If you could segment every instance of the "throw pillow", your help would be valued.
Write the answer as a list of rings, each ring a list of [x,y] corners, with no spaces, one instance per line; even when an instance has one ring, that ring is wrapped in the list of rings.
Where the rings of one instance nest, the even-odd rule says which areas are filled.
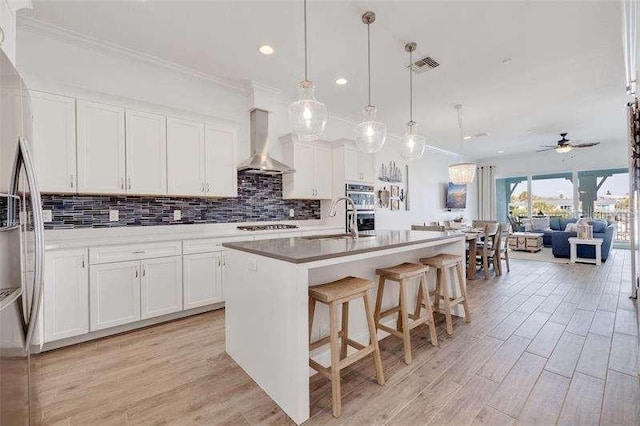
[[[532,231],[546,231],[550,229],[550,218],[547,216],[543,217],[536,217],[531,219],[532,221]]]
[[[565,232],[577,232],[578,223],[569,223],[566,225]]]
[[[589,224],[593,226],[593,233],[605,233],[606,231],[607,226],[608,226],[606,221],[602,220],[591,220],[593,221],[589,221]]]
[[[556,216],[552,217],[550,217],[550,229],[553,230],[560,230],[562,229],[560,225],[560,217]]]

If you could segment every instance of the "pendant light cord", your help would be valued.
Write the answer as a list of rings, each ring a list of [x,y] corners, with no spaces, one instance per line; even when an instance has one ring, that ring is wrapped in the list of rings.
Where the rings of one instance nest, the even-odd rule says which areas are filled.
[[[410,61],[408,69],[409,69],[410,79],[410,123],[413,123],[413,101],[412,97],[413,89],[413,79],[412,66],[413,62],[412,59],[412,55],[413,51],[409,52],[410,57]]]
[[[307,0],[304,0],[304,8],[303,6],[304,12],[304,41],[305,63],[305,81],[309,80],[308,79],[308,64],[307,43]]]
[[[368,22],[367,27],[368,49],[368,105],[371,106],[371,64],[370,43],[370,25]]]

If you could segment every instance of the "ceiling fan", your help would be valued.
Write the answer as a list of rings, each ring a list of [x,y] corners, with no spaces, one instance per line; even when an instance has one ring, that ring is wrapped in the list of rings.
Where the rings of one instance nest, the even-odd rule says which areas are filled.
[[[561,138],[556,145],[552,146],[548,145],[541,145],[544,149],[539,150],[536,152],[542,152],[547,151],[554,150],[558,153],[567,153],[574,148],[587,148],[595,146],[599,144],[599,142],[591,143],[573,143],[568,139],[566,137],[568,133],[560,133]]]

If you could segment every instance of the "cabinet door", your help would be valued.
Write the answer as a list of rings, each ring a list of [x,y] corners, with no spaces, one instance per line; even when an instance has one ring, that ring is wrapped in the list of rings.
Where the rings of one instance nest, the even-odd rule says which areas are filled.
[[[141,261],[142,276],[141,281],[141,315],[142,319],[150,318],[175,312],[182,310],[183,305],[182,284],[182,256],[174,256],[174,257],[150,259]]]
[[[290,143],[287,149],[293,149],[293,166],[296,172],[283,175],[283,198],[304,199],[312,199],[316,198],[315,177],[314,152],[315,148],[313,146],[299,143]],[[286,164],[288,159],[284,159]]]
[[[71,250],[47,252],[45,260],[44,295],[43,302],[44,324],[44,340],[47,342],[88,333],[89,329],[89,290],[86,249]]]
[[[2,32],[2,40],[0,43],[0,48],[15,66],[16,62],[16,16],[14,12],[6,1],[0,0],[0,28]]]
[[[209,253],[203,253],[183,256],[184,270],[184,310],[202,306],[223,302],[222,275],[221,271],[222,265],[222,252],[213,252]]]
[[[359,161],[359,152],[354,149],[348,148],[344,148],[345,172],[345,181],[361,181],[361,177]]]
[[[164,116],[159,115],[127,110],[126,115],[126,147],[127,193],[138,194],[163,195],[167,193],[167,180],[166,176],[167,164],[166,141],[166,121]]]
[[[332,199],[332,180],[331,178],[333,174],[332,165],[332,152],[330,148],[315,147],[314,177],[316,193],[316,197],[320,199]]]
[[[90,269],[90,330],[94,331],[129,323],[140,320],[140,261],[135,261],[106,264],[92,265]]]
[[[168,191],[169,195],[183,195],[200,196],[205,194],[204,145],[204,124],[171,118],[167,118],[167,157]]]
[[[78,191],[82,193],[91,193],[98,194],[102,193],[113,194],[125,193],[125,116],[123,108],[77,100],[77,107]]]
[[[76,155],[75,100],[67,97],[38,92],[31,92],[31,102],[33,134],[31,142],[33,149],[33,158],[41,192],[68,193],[73,193],[77,191]]]
[[[361,152],[358,152],[358,167],[360,175],[360,180],[365,182],[372,183],[375,181],[375,173],[374,156],[375,155]]]
[[[206,183],[206,195],[210,196],[229,197],[237,197],[237,171],[235,157],[235,144],[236,140],[235,131],[220,129],[210,126],[205,126],[205,161]]]

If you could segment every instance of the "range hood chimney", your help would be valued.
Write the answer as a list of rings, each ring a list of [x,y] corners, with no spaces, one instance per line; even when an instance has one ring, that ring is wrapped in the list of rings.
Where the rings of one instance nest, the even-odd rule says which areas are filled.
[[[269,156],[268,147],[268,111],[261,109],[255,108],[250,111],[250,138],[251,156],[238,166],[238,170],[256,174],[278,175],[286,173],[293,173],[295,170]]]

